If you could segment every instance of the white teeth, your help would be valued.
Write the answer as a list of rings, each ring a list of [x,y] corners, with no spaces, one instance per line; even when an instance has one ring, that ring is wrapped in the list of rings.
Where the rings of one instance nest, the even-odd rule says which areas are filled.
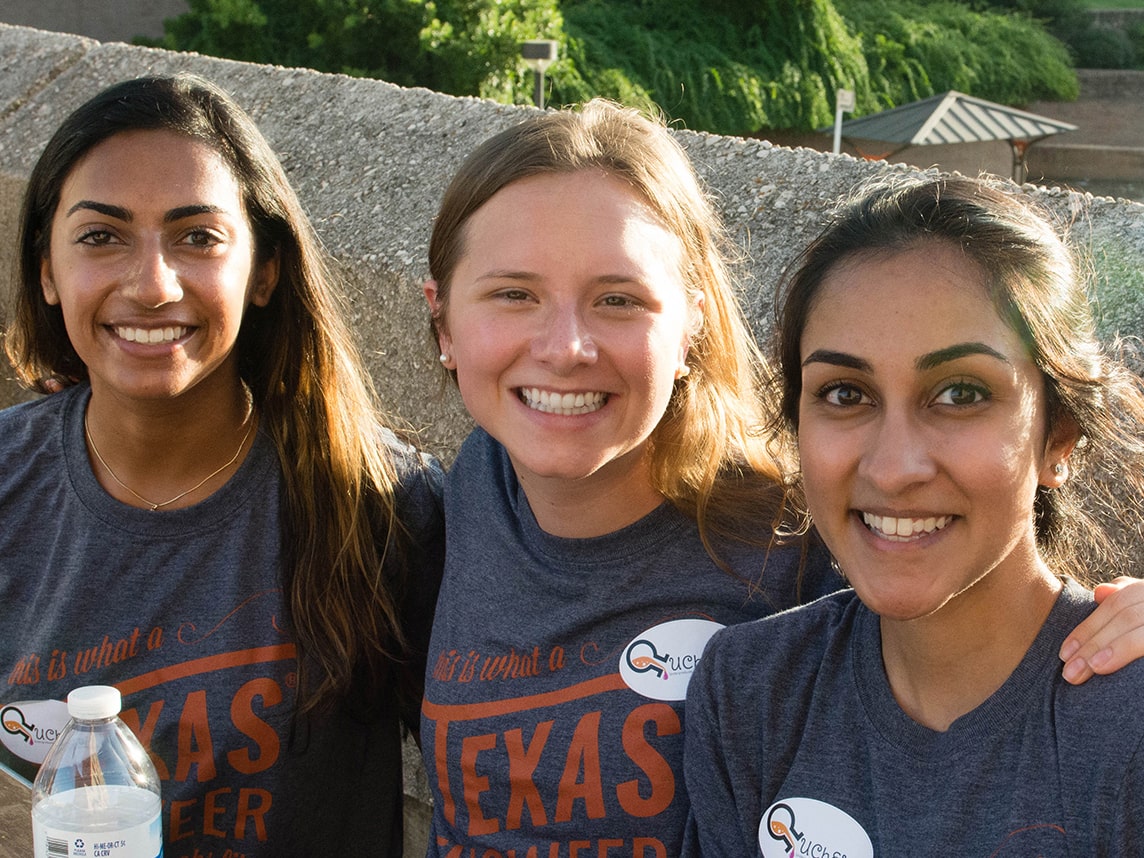
[[[604,405],[607,399],[607,394],[601,392],[575,393],[566,393],[562,394],[534,388],[520,388],[520,397],[528,407],[538,411],[566,416],[582,415],[596,411]]]
[[[126,341],[147,344],[155,344],[172,342],[185,336],[188,330],[186,326],[155,328],[150,329],[125,327],[116,327],[115,331],[118,336]]]
[[[873,531],[887,540],[901,542],[908,541],[916,536],[929,534],[942,529],[953,520],[953,516],[946,516],[922,518],[899,518],[887,516],[880,516],[868,513],[862,513],[862,518],[865,524]]]

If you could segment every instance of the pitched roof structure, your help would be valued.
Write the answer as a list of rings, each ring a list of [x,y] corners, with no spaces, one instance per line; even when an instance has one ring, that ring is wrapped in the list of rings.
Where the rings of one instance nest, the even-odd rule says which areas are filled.
[[[1030,145],[1051,135],[1076,130],[1077,126],[952,91],[875,114],[842,122],[842,136],[861,152],[854,140],[876,141],[898,144],[897,148],[883,157],[896,153],[910,146],[996,141],[1008,141],[1013,151],[1014,180],[1020,181],[1024,179],[1025,152]]]

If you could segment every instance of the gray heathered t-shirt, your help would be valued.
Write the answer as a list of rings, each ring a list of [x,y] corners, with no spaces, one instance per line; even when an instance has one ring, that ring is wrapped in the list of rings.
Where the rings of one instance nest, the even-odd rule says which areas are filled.
[[[430,854],[444,856],[622,856],[670,858],[677,856],[688,808],[682,778],[683,704],[687,682],[708,637],[718,627],[763,616],[796,603],[797,547],[773,550],[740,544],[724,545],[723,557],[741,578],[716,566],[701,544],[695,522],[666,503],[630,526],[598,538],[565,540],[540,530],[503,447],[479,429],[465,443],[446,480],[447,564],[431,640],[421,738],[434,804]],[[804,594],[807,600],[842,585],[821,557],[815,557],[805,573]],[[769,511],[759,509],[760,537],[768,533]]]
[[[89,684],[115,684],[123,692],[124,718],[149,748],[163,785],[165,856],[291,856],[400,854],[401,842],[400,726],[389,681],[386,701],[356,700],[324,715],[296,718],[293,703],[298,670],[280,586],[279,461],[269,437],[261,432],[236,474],[207,500],[186,509],[152,512],[118,503],[101,488],[91,471],[83,436],[83,415],[90,389],[84,385],[0,412],[0,668],[4,681],[0,694],[5,729],[0,732],[0,759],[29,778],[67,713],[62,702],[71,688]],[[414,534],[410,592],[403,606],[415,640],[424,645],[440,571],[443,536],[438,477],[411,452],[400,452],[405,479],[401,509]]]
[[[997,693],[940,733],[912,721],[896,703],[882,666],[879,620],[849,590],[778,617],[733,628],[714,637],[692,682],[687,705],[686,781],[693,801],[685,856],[893,856],[980,858],[1133,856],[1144,854],[1144,717],[1144,661],[1076,687],[1064,682],[1057,653],[1065,637],[1094,607],[1090,593],[1066,587],[1022,662]]]

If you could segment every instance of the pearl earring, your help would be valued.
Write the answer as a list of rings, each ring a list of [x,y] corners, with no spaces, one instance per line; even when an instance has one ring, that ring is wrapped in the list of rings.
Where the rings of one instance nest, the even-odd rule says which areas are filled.
[[[1053,470],[1054,475],[1058,476],[1063,476],[1066,471],[1065,465],[1062,463],[1058,463],[1054,465]]]
[[[682,378],[690,374],[691,368],[687,364],[683,364],[677,371],[677,379]]]
[[[446,354],[442,352],[439,356],[439,360],[443,365],[449,363],[450,357]]]

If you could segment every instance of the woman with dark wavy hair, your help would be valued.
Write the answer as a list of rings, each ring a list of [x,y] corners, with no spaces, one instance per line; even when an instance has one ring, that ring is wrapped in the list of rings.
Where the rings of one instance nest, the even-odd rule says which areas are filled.
[[[339,306],[340,288],[279,161],[249,117],[218,87],[192,75],[129,80],[101,92],[69,116],[49,142],[31,176],[21,217],[19,280],[5,347],[22,381],[34,390],[63,392],[0,412],[0,509],[0,666],[10,679],[3,704],[24,708],[42,731],[62,725],[64,696],[77,684],[112,683],[124,693],[125,718],[144,740],[162,776],[167,854],[330,855],[401,854],[401,722],[416,725],[427,637],[443,554],[438,467],[388,429]],[[40,746],[9,745],[10,761],[22,769],[39,761]]]
[[[1105,550],[1104,532],[1080,510],[1094,501],[1136,541],[1144,526],[1144,383],[1096,338],[1088,296],[1052,220],[1025,197],[985,180],[930,176],[880,182],[849,201],[799,259],[781,294],[778,360],[783,418],[797,446],[800,474],[791,489],[852,588],[802,608],[715,634],[691,683],[687,705],[686,782],[692,801],[687,855],[961,855],[1120,856],[1139,853],[1144,833],[1144,724],[1137,713],[1144,688],[1144,663],[1077,687],[1064,681],[1058,654],[1074,628],[1096,609],[1087,585],[1106,579],[1125,555]]]

